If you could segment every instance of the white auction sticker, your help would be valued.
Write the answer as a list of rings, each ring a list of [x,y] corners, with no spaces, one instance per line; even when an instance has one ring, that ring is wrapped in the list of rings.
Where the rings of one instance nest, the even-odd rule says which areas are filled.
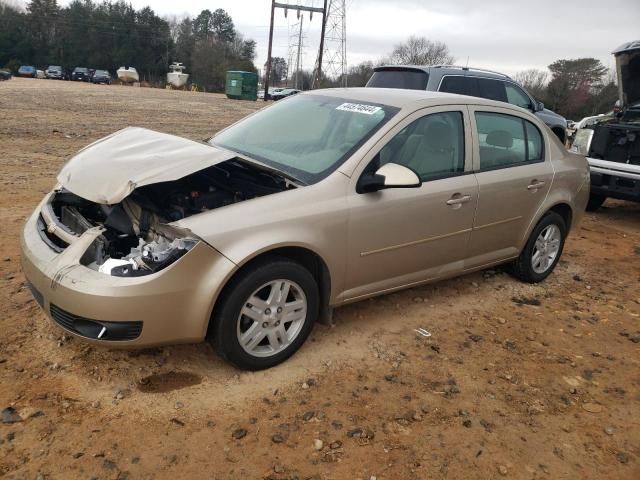
[[[378,106],[362,104],[348,103],[343,103],[336,108],[336,110],[339,110],[352,112],[361,113],[369,115],[372,115],[381,110],[382,108]]]

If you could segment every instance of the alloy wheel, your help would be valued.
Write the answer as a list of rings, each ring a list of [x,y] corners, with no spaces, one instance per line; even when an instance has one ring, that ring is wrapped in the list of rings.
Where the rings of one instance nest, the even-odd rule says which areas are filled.
[[[541,274],[546,272],[554,263],[559,253],[561,244],[562,234],[560,228],[554,224],[549,224],[540,233],[535,242],[531,259],[532,270],[536,273]]]
[[[307,316],[307,300],[304,292],[298,284],[290,280],[278,279],[264,284],[254,291],[244,303],[237,321],[237,336],[239,343],[246,353],[256,357],[269,357],[275,355],[284,350],[293,343],[301,331]]]

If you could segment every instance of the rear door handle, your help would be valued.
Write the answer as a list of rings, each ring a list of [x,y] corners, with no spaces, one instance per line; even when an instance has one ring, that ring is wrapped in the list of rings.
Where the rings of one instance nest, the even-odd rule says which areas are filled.
[[[544,186],[546,182],[542,181],[538,182],[539,181],[534,180],[531,184],[527,186],[527,189],[530,190],[537,190]]]
[[[463,204],[469,202],[472,198],[471,196],[467,195],[462,196],[458,194],[455,194],[452,198],[446,201],[447,206],[448,205],[458,205]]]

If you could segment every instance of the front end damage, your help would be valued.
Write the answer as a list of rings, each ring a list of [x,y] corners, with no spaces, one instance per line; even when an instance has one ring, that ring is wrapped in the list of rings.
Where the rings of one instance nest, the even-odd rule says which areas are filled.
[[[218,157],[214,161],[194,163],[181,172],[176,170],[167,179],[167,170],[155,165],[158,173],[155,177],[129,163],[118,184],[118,172],[110,171],[108,160],[98,168],[93,163],[93,177],[75,158],[67,164],[58,178],[62,182],[42,202],[25,225],[22,243],[24,271],[35,298],[54,321],[70,333],[93,341],[140,346],[197,341],[204,339],[213,303],[224,282],[236,268],[234,264],[191,232],[171,224],[193,215],[297,187],[277,173],[243,161],[226,152],[222,156],[211,146],[189,144],[187,148]],[[82,151],[82,155],[95,159],[122,140],[116,137],[115,142],[108,141]],[[123,186],[115,193],[102,187],[101,176],[109,183]],[[87,184],[87,178],[94,178],[94,188]],[[174,141],[163,136],[159,139],[165,143]],[[164,134],[149,133],[153,138]],[[186,141],[175,137],[178,144]]]
[[[626,43],[613,52],[616,57],[619,91],[619,99],[617,103],[621,107],[621,111],[597,118],[588,126],[578,131],[572,146],[572,151],[587,156],[591,171],[591,194],[602,199],[609,197],[633,201],[640,201],[640,41]]]

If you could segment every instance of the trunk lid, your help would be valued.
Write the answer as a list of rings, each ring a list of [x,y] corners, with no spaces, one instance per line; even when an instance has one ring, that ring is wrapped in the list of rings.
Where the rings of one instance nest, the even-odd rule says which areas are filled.
[[[134,189],[151,184],[177,180],[198,171],[236,157],[235,153],[206,144],[197,142],[176,136],[136,127],[128,127],[93,143],[81,150],[66,163],[58,175],[57,180],[64,188],[81,197],[96,203],[107,204],[118,203],[131,194]]]

